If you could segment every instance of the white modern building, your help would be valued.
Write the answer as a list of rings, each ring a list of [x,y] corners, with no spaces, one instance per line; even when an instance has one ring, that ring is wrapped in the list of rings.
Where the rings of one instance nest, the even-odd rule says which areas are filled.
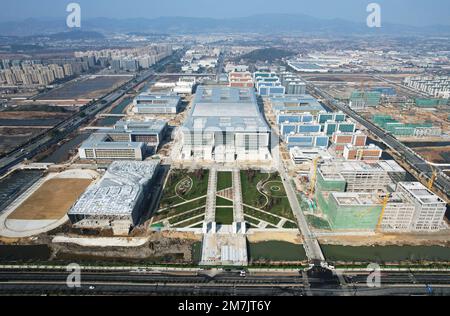
[[[112,227],[116,221],[129,228],[138,225],[142,216],[142,211],[151,197],[151,186],[159,165],[159,161],[136,162],[134,161],[124,161],[120,162],[113,162],[101,180],[91,185],[70,210],[68,216],[72,223],[85,222],[85,226],[94,227],[97,225],[104,227],[105,223],[109,223]]]
[[[318,172],[321,178],[326,180],[330,178],[330,182],[334,179],[346,181],[346,192],[369,192],[386,191],[387,187],[393,183],[404,180],[406,176],[406,171],[393,160],[385,161],[378,161],[374,163],[369,163],[362,161],[342,161],[334,160],[326,163],[320,166]]]
[[[320,148],[308,148],[292,147],[289,151],[293,163],[297,165],[305,163],[309,163],[319,158],[324,161],[327,161],[332,160],[333,157],[330,155],[328,151]]]
[[[236,88],[217,86],[199,86],[190,113],[182,127],[183,142],[181,154],[181,159],[190,160],[194,159],[211,161],[226,162],[238,160],[246,160],[259,161],[271,159],[270,145],[271,131],[263,117],[258,106],[254,89],[248,88]]]
[[[167,122],[160,120],[149,120],[140,122],[132,121],[120,121],[111,129],[92,134],[79,148],[79,153],[80,159],[101,160],[144,160],[147,154],[156,152],[167,128]]]
[[[381,224],[381,229],[386,232],[410,232],[413,222],[415,210],[415,206],[409,201],[404,193],[395,192],[390,196],[384,212]]]
[[[197,83],[195,77],[185,76],[187,77],[180,77],[176,85],[173,89],[173,92],[179,95],[191,95],[194,91],[195,87]]]
[[[134,108],[134,112],[138,114],[175,114],[179,111],[181,104],[181,98],[176,95],[164,95],[144,93],[136,97],[133,102]]]
[[[414,214],[411,227],[411,230],[416,231],[421,231],[430,232],[440,230],[442,227],[446,209],[446,202],[430,191],[425,186],[418,182],[399,182],[397,188],[397,192],[403,193],[408,201],[414,206]]]

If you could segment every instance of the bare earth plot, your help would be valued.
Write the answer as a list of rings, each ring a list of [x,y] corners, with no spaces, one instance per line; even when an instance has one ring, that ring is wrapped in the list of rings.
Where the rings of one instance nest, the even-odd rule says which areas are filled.
[[[57,220],[63,217],[67,213],[69,209],[86,189],[91,184],[92,180],[88,179],[75,179],[66,178],[62,179],[51,179],[47,181],[37,190],[8,217],[8,219],[15,220]]]

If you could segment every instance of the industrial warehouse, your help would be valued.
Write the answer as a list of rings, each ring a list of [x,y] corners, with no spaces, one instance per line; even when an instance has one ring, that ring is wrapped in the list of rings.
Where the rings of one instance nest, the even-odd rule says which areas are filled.
[[[82,227],[96,227],[94,228],[110,227],[117,231],[122,231],[127,235],[130,227],[138,225],[145,206],[151,197],[151,187],[159,165],[159,161],[139,162],[128,161],[118,162],[116,161],[111,164],[105,174],[100,181],[90,186],[70,210],[68,215],[72,223]]]
[[[253,89],[212,86],[199,86],[190,113],[182,127],[183,142],[181,155],[183,160],[205,160],[223,162],[239,160],[247,160],[258,161],[271,159],[270,146],[271,132],[260,111],[257,102],[255,93]]]

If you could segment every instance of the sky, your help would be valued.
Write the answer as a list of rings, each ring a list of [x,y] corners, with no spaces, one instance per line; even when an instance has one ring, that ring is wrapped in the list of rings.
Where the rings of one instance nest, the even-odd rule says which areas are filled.
[[[418,26],[442,24],[450,26],[450,0],[444,0],[124,0],[123,0],[1,0],[0,20],[5,21],[21,20],[29,18],[54,18],[67,16],[66,5],[72,2],[76,2],[80,4],[82,12],[82,20],[97,17],[124,18],[153,18],[164,16],[208,17],[217,18],[243,17],[256,14],[276,13],[305,14],[319,18],[333,19],[337,18],[357,22],[364,22],[367,16],[366,7],[370,2],[375,2],[381,5],[383,22]]]

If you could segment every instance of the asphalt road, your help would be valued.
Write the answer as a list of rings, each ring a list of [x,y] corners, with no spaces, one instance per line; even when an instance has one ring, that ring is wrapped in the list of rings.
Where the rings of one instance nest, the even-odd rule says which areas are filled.
[[[0,271],[0,294],[32,295],[103,295],[107,294],[116,295],[187,295],[256,296],[285,295],[289,296],[314,295],[450,295],[450,274],[440,273],[417,273],[413,275],[407,272],[397,273],[383,273],[381,278],[382,284],[380,288],[370,288],[366,286],[367,273],[343,273],[347,283],[344,288],[333,280],[327,282],[320,278],[309,278],[307,283],[301,275],[273,275],[269,276],[251,275],[240,277],[238,273],[228,272],[221,273],[215,276],[199,275],[190,273],[184,274],[160,274],[121,272],[83,272],[81,276],[81,288],[70,288],[66,286],[67,272]]]

